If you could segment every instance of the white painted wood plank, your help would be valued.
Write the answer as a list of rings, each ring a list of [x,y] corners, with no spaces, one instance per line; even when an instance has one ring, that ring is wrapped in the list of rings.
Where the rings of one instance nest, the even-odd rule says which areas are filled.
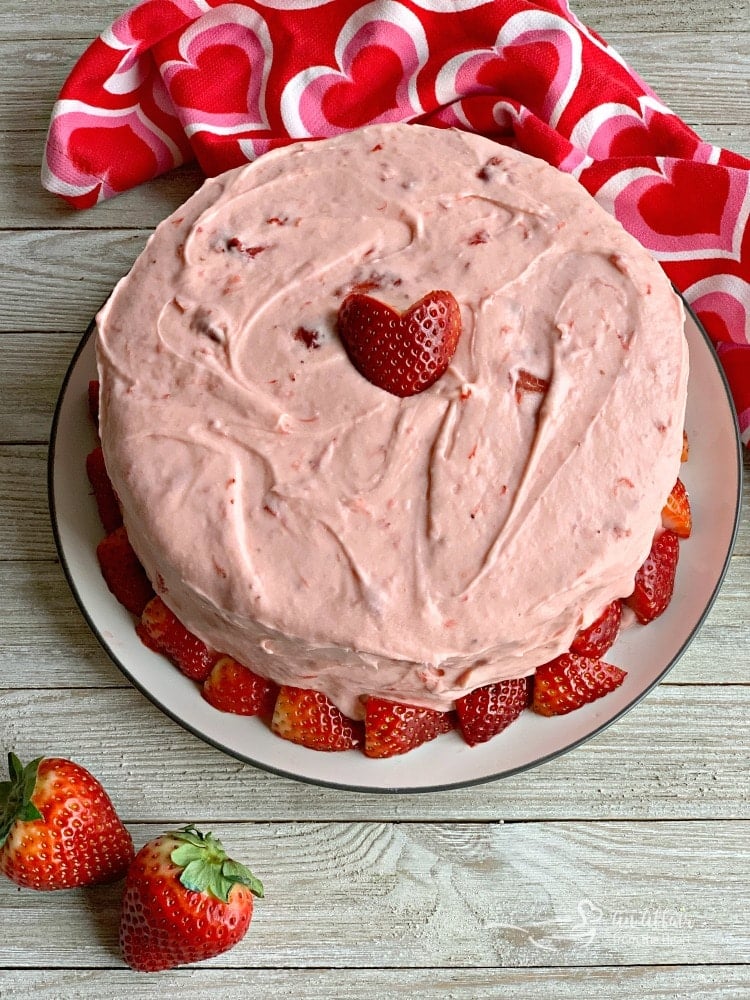
[[[573,0],[571,7],[582,21],[601,33],[628,33],[638,29],[656,33],[676,33],[711,32],[718,29],[741,31],[747,28],[747,0],[719,0],[711,4],[692,4],[688,6],[676,0],[619,0],[615,5],[609,0]],[[19,40],[54,37],[80,39],[82,44],[104,28],[128,6],[126,0],[79,0],[74,4],[64,4],[52,14],[49,4],[41,0],[5,0],[0,13],[0,37]]]
[[[118,279],[127,272],[146,241],[150,231],[134,230],[83,231],[79,230],[21,230],[17,231],[0,231],[0,300],[5,305],[0,320],[0,331],[44,331],[59,330],[82,334]]]
[[[59,565],[46,561],[0,561],[0,621],[3,625],[0,647],[0,675],[4,687],[45,688],[127,686],[127,682],[106,656],[78,610]],[[750,557],[734,557],[720,596],[697,638],[667,678],[668,684],[747,684],[750,680],[748,665],[750,658]],[[37,534],[41,536],[43,526],[38,523]]]
[[[3,686],[25,688],[46,687],[64,689],[70,687],[128,687],[129,683],[105,653],[79,611],[59,564],[52,562],[17,563],[0,561],[0,619],[2,634],[0,645],[0,675]]]
[[[56,556],[47,501],[46,478],[47,447],[33,446],[0,446],[0,538],[0,552],[4,560],[25,559],[35,560],[52,558]],[[86,491],[87,484],[84,480],[81,488]]]
[[[607,39],[626,61],[648,84],[671,110],[689,124],[697,122],[724,124],[747,123],[750,106],[747,67],[750,60],[750,22],[746,21],[744,28],[735,33],[667,34],[635,32],[631,34],[607,33]]]
[[[451,998],[520,997],[746,997],[750,992],[749,970],[730,963],[747,962],[747,824],[714,820],[747,817],[748,615],[750,524],[746,516],[726,587],[701,635],[669,680],[626,718],[581,749],[528,774],[479,788],[398,799],[313,788],[236,763],[182,731],[127,686],[87,631],[53,558],[46,513],[44,447],[0,449],[0,558],[21,561],[0,563],[0,678],[19,689],[0,692],[0,747],[75,755],[102,777],[127,817],[160,824],[133,829],[142,841],[169,822],[199,818],[234,822],[221,831],[267,879],[268,896],[245,944],[202,969],[141,978],[122,969],[115,949],[117,889],[37,896],[1,884],[0,966],[59,966],[70,971],[0,970],[0,996],[92,997],[111,996],[284,996],[373,1000],[388,996]],[[111,285],[129,267],[149,229],[191,190],[197,173],[162,179],[87,213],[73,213],[37,187],[38,160],[52,100],[83,45],[126,6],[124,0],[80,0],[74,5],[4,0],[0,19],[0,225],[36,232],[0,234],[0,330],[34,332],[25,363],[23,336],[2,339],[6,363],[0,376],[0,441],[44,441],[56,386],[73,345]],[[746,153],[750,147],[750,11],[746,0],[687,8],[673,0],[573,1],[577,14],[611,40],[668,103],[708,139]],[[650,820],[645,822],[522,823],[498,827],[497,818],[525,820]],[[578,904],[587,898],[592,907],[582,928]],[[402,823],[408,819],[429,820],[429,827]]]
[[[197,165],[187,165],[106,201],[89,210],[78,211],[69,206],[64,200],[44,190],[39,179],[39,158],[32,163],[14,166],[0,174],[0,221],[5,228],[86,228],[99,229],[114,225],[121,228],[151,229],[180,206],[197,188],[204,178]],[[23,133],[5,133],[14,144]]]
[[[2,361],[0,368],[0,443],[23,442],[49,442],[52,418],[64,375],[80,338],[79,334],[40,333],[36,334],[0,334],[0,354]]]
[[[4,0],[0,13],[0,38],[21,40],[59,38],[72,38],[78,40],[81,46],[105,28],[129,6],[127,0],[79,0],[74,4],[51,4],[41,0]]]
[[[750,811],[748,764],[750,757],[750,687],[697,687],[661,685],[620,721],[578,749],[532,771],[478,787],[434,793],[391,796],[313,787],[264,772],[227,756],[183,730],[133,689],[83,690],[0,690],[0,750],[14,749],[24,761],[40,755],[64,755],[81,762],[101,779],[127,821],[213,822],[248,819],[266,820],[461,819],[493,821],[501,819],[670,819],[748,818]]]
[[[746,889],[750,875],[746,824],[733,822],[452,824],[366,823],[250,823],[214,826],[231,855],[248,863],[266,888],[247,937],[217,963],[230,968],[339,967],[416,967],[428,960],[432,967],[728,963],[745,960],[750,953],[750,911]],[[6,916],[0,958],[3,966],[24,966],[43,952],[46,967],[117,966],[118,885],[87,892],[48,893],[20,892],[9,882],[0,883],[0,903]],[[130,827],[137,847],[161,831],[161,827]]]
[[[386,997],[402,1000],[525,1000],[531,997],[553,997],[558,1000],[662,1000],[692,996],[717,1000],[746,1000],[750,992],[750,972],[744,967],[729,965],[700,966],[590,967],[519,969],[497,968],[471,969],[424,968],[371,970],[313,969],[270,970],[254,968],[250,959],[246,968],[220,968],[220,959],[196,968],[185,968],[152,976],[137,976],[125,968],[60,971],[17,970],[0,971],[0,996],[9,1000],[61,1000],[100,1000],[104,996],[135,997],[139,1000],[163,1000],[167,997],[195,1000],[217,997],[221,1000],[246,1000],[250,997],[293,997],[297,1000],[382,1000]]]

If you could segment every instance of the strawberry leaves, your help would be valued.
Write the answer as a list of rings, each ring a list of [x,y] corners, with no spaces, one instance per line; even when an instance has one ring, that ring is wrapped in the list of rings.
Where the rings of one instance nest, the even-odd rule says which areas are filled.
[[[263,896],[263,885],[245,866],[227,857],[221,842],[210,833],[203,834],[192,824],[180,830],[164,834],[150,841],[138,852],[128,870],[122,902],[119,931],[120,946],[124,960],[133,970],[153,972],[196,963],[223,953],[241,941],[248,929],[253,915],[253,896]]]
[[[11,751],[8,755],[8,764],[10,780],[0,783],[0,848],[4,844],[12,826],[17,821],[27,822],[42,819],[42,814],[31,800],[36,784],[38,768],[42,758],[35,759],[24,767],[19,758]]]
[[[13,752],[8,757],[10,780],[0,784],[0,872],[19,886],[39,890],[58,890],[110,882],[122,877],[133,857],[132,838],[118,816],[112,802],[103,787],[91,773],[75,762],[61,758],[41,757],[24,766]]]
[[[198,892],[206,892],[225,903],[229,902],[229,894],[235,884],[243,884],[257,897],[263,897],[263,885],[247,867],[227,857],[221,842],[210,833],[203,834],[193,826],[187,826],[181,830],[173,832],[171,836],[180,843],[171,853],[170,857],[173,863],[183,869],[180,875],[180,882],[185,888]]]
[[[455,353],[461,331],[460,309],[452,293],[440,290],[428,293],[403,313],[365,294],[353,293],[345,298],[338,312],[339,336],[354,367],[374,385],[400,397],[415,395],[433,385],[445,372]]]

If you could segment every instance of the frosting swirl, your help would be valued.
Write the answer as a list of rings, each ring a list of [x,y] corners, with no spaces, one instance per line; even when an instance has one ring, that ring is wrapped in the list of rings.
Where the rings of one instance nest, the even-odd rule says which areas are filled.
[[[655,261],[570,178],[539,161],[466,132],[390,124],[280,150],[210,181],[160,227],[98,317],[102,444],[131,542],[167,605],[201,639],[276,681],[321,689],[349,714],[360,715],[359,698],[368,693],[443,709],[473,687],[526,673],[568,648],[577,629],[593,620],[611,600],[629,593],[679,469],[688,364],[680,302]],[[353,368],[336,333],[336,312],[346,293],[363,290],[401,311],[435,288],[450,289],[460,305],[463,331],[450,369],[427,392],[401,399],[374,387]]]

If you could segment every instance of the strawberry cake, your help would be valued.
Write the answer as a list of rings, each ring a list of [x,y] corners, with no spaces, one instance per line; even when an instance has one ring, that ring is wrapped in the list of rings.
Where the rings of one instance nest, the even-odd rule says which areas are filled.
[[[270,152],[255,162],[210,180],[158,229],[96,319],[102,452],[130,543],[160,600],[199,642],[287,689],[318,693],[352,720],[361,720],[372,697],[449,714],[470,692],[527,676],[569,651],[579,635],[636,586],[636,576],[662,532],[662,510],[680,472],[688,364],[681,303],[657,264],[572,178],[528,156],[472,134],[408,125],[382,125]],[[438,367],[422,379],[426,355],[401,349],[415,324],[421,335],[453,338]],[[415,368],[422,384],[407,384]]]

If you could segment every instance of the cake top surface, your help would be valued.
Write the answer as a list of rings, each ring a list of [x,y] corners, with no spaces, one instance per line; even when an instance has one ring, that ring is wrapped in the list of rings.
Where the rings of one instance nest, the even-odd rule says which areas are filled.
[[[102,441],[110,475],[122,501],[130,540],[168,604],[204,640],[271,675],[290,669],[345,705],[377,676],[382,693],[436,705],[484,682],[524,673],[567,648],[576,629],[592,620],[610,600],[628,593],[679,467],[687,372],[681,305],[657,264],[571,178],[534,159],[467,132],[396,125],[373,126],[332,140],[289,147],[210,181],[159,228],[98,317]],[[359,290],[402,311],[435,288],[452,291],[460,307],[463,331],[448,371],[423,393],[402,399],[370,384],[350,363],[337,332],[336,315],[346,294]],[[355,676],[354,660],[371,679]]]

